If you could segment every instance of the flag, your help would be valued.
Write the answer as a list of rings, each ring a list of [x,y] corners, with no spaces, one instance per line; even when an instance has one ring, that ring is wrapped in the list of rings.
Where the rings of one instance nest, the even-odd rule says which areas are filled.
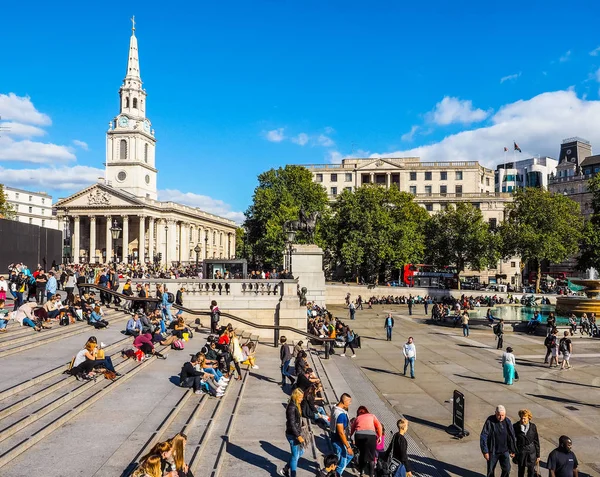
[[[519,151],[520,153],[522,152],[521,149],[515,141],[514,143],[514,149],[515,151]]]
[[[504,152],[507,152],[508,150],[508,148],[506,147],[504,147]]]

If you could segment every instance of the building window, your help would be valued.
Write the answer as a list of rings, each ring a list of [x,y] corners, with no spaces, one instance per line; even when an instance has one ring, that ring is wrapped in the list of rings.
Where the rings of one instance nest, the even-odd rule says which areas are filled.
[[[120,140],[119,153],[119,157],[122,161],[123,160],[127,159],[127,142],[125,139],[121,139],[123,140]]]
[[[137,109],[137,98],[134,98],[133,101],[133,108],[136,109]]]
[[[495,230],[497,227],[497,219],[495,218],[490,218],[489,221],[489,227],[491,230]]]
[[[41,215],[44,215],[44,210],[45,209],[41,208]]]
[[[129,99],[127,96],[125,99],[125,107],[128,108],[130,107]]]
[[[455,175],[455,179],[458,180],[462,180],[463,178],[463,172],[461,171],[456,171]]]
[[[365,184],[369,184],[370,182],[370,175],[368,174],[362,174],[361,180],[363,185]]]
[[[337,174],[331,174],[330,177],[330,181],[333,182],[337,182]]]
[[[447,180],[447,172],[445,171],[441,171],[440,174],[440,180],[444,180],[443,181]]]
[[[352,182],[353,179],[352,174],[353,173],[345,173],[345,182]]]
[[[42,198],[41,201],[43,205],[45,202],[45,198]]]
[[[409,172],[410,176],[409,177],[411,181],[416,181],[417,179],[417,173],[415,172]]]
[[[316,173],[315,180],[315,181],[319,183],[323,182],[323,174],[319,174],[321,173],[317,174]]]
[[[29,195],[29,202],[32,202],[32,197],[33,196]]]
[[[447,186],[445,185],[441,185],[440,188],[440,194],[442,195],[446,195],[447,193]]]
[[[213,237],[212,242],[213,246],[216,245],[216,232],[213,232]]]
[[[511,268],[516,268],[516,262],[512,261],[511,264]]]
[[[427,194],[429,196],[433,195],[432,194],[432,186],[428,185],[426,186],[425,187],[425,194]]]
[[[425,208],[428,212],[432,212],[433,210],[433,205],[431,204],[427,204],[426,203]]]
[[[477,209],[480,209],[480,203],[472,203],[473,207]]]
[[[32,224],[33,223],[33,219],[31,218],[29,218],[29,224]]]
[[[45,225],[45,221],[46,220],[42,219],[41,224],[42,227],[46,226]]]
[[[457,185],[456,184],[455,189],[456,196],[461,196],[462,194],[462,185]]]
[[[417,194],[417,187],[415,186],[409,186],[409,190],[410,194],[415,195]]]
[[[149,145],[146,143],[145,142],[144,149],[144,159],[147,164],[148,162],[148,153]]]
[[[352,188],[350,185],[349,187],[345,187],[345,190],[349,192],[352,192]]]
[[[427,181],[431,181],[432,179],[432,172],[428,171],[427,171],[423,174],[425,174],[425,180]]]
[[[31,207],[27,208],[29,209],[29,213],[32,213],[33,212],[33,208]]]
[[[330,190],[330,195],[335,196],[337,195],[337,187],[331,187]]]
[[[489,186],[490,184],[490,179],[488,176],[486,179],[486,186]]]
[[[19,198],[19,193],[17,193],[19,192],[15,193],[15,199],[18,200]]]

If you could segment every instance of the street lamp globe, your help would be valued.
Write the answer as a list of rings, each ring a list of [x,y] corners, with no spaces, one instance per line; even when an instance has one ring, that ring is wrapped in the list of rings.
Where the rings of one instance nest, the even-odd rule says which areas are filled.
[[[201,247],[198,245],[196,245],[193,250],[194,250],[195,253],[198,254],[201,252]]]
[[[112,229],[111,227],[110,230],[112,235],[112,239],[114,240],[118,240],[122,231],[122,228],[118,226],[118,224],[116,220],[114,220],[113,225]]]
[[[296,235],[296,231],[291,229],[286,231],[286,236],[288,244],[289,243],[294,243]]]

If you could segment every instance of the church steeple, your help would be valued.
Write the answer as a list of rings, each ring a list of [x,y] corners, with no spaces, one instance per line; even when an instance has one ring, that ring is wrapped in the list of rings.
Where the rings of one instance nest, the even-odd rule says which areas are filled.
[[[111,121],[107,135],[107,145],[106,178],[111,185],[127,191],[138,197],[156,200],[157,196],[157,171],[155,165],[155,150],[156,140],[151,123],[146,116],[145,104],[146,92],[143,88],[139,67],[138,45],[135,33],[135,20],[133,16],[126,75],[119,90],[120,102],[119,114]]]

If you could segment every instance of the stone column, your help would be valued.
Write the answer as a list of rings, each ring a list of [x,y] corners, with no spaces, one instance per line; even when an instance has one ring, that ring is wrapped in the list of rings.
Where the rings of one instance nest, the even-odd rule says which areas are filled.
[[[374,172],[371,172],[370,175],[370,184],[374,184],[375,183],[374,176],[375,175]]]
[[[156,252],[155,239],[154,232],[155,222],[153,217],[149,217],[148,236],[149,238],[148,241],[149,258],[152,262],[154,260],[154,256]]]
[[[113,258],[113,254],[112,245],[113,243],[112,238],[112,234],[110,229],[112,228],[112,215],[105,215],[106,223],[106,258],[105,256],[106,263],[110,263]]]
[[[390,189],[391,185],[391,172],[387,172],[386,175],[386,185],[387,189]]]
[[[96,257],[96,216],[89,216],[90,222],[90,235],[89,256],[89,260],[91,264],[96,262],[95,256]]]
[[[164,219],[159,219],[156,223],[156,254],[160,253],[162,254],[162,258],[161,262],[162,264],[166,263],[165,235],[164,231],[165,221]]]
[[[129,243],[129,227],[128,216],[122,216],[123,222],[122,239],[123,237],[122,248],[122,260],[124,263],[128,263],[128,257],[129,251],[128,247]]]
[[[227,259],[231,259],[232,254],[231,253],[231,233],[230,231],[227,235]]]
[[[73,257],[73,263],[78,264],[80,263],[80,216],[73,216],[74,224],[74,230],[72,238],[73,245],[72,249]]]
[[[138,247],[138,261],[141,265],[145,263],[145,216],[139,216],[139,224]]]
[[[189,224],[181,223],[180,230],[181,231],[180,236],[180,256],[179,260],[182,262],[186,262],[190,260],[189,255],[190,242],[189,241],[190,228]]]
[[[177,244],[177,223],[173,219],[168,222],[168,247],[167,245],[168,264],[170,267],[171,262],[177,260],[176,248]]]

